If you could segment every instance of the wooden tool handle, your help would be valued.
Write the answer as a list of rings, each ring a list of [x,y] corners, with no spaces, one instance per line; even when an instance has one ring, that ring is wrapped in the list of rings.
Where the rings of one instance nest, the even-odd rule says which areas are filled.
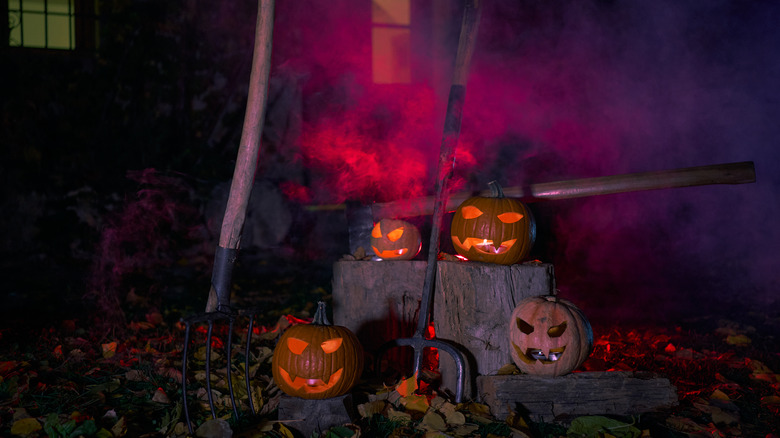
[[[271,60],[274,7],[274,0],[259,0],[252,65],[251,69],[247,105],[237,159],[220,234],[219,246],[226,248],[238,248],[252,186],[255,175],[264,119]]]

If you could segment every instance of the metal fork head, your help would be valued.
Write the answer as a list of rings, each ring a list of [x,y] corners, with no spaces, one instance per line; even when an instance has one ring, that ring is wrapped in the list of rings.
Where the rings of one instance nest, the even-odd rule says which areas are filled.
[[[185,328],[182,353],[182,399],[185,418],[190,435],[194,434],[188,397],[187,384],[189,351],[193,329],[198,332],[205,328],[205,362],[206,388],[208,403],[212,418],[216,419],[217,415],[211,383],[212,347],[221,344],[223,333],[226,338],[224,342],[226,378],[234,419],[238,420],[240,414],[233,385],[233,331],[238,320],[248,319],[248,323],[244,353],[244,381],[248,398],[249,409],[252,415],[257,414],[254,404],[250,373],[251,344],[253,336],[255,317],[259,313],[258,309],[237,310],[221,307],[219,311],[204,313],[181,318]],[[218,332],[215,336],[215,323],[221,323],[216,326]],[[227,329],[225,334],[225,325]]]

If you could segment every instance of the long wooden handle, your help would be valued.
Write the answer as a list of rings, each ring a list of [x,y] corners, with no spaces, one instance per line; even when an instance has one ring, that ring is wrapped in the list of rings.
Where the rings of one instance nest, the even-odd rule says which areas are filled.
[[[433,294],[436,265],[439,249],[440,231],[447,201],[449,196],[448,183],[454,171],[455,161],[455,151],[459,137],[466,87],[472,56],[474,51],[481,13],[481,0],[467,0],[465,4],[464,13],[454,67],[452,84],[450,90],[447,110],[445,116],[442,142],[440,150],[435,196],[433,204],[432,223],[428,254],[428,262],[423,287],[423,297],[420,310],[416,335],[421,336],[428,325],[429,313]],[[420,359],[420,351],[415,350],[415,371],[419,371]]]
[[[250,78],[247,105],[237,159],[220,234],[219,245],[225,248],[238,248],[251,190],[255,175],[264,119],[271,60],[274,7],[274,0],[259,0],[253,56]]]
[[[206,312],[229,310],[232,272],[246,216],[247,207],[255,176],[263,126],[271,61],[274,14],[275,5],[274,0],[258,0],[258,7],[252,65],[250,75],[246,110],[235,168],[220,232],[219,242],[215,254],[211,285],[206,306]]]
[[[738,162],[649,172],[635,173],[534,184],[523,187],[503,187],[504,196],[518,198],[525,202],[534,202],[638,191],[720,184],[739,184],[752,183],[756,181],[754,162]],[[413,199],[373,204],[372,213],[374,218],[399,217],[411,217],[431,214],[434,202],[432,196]],[[476,194],[471,192],[460,192],[450,196],[447,206],[448,211],[455,210],[464,200]],[[486,196],[491,193],[487,190],[475,195]]]

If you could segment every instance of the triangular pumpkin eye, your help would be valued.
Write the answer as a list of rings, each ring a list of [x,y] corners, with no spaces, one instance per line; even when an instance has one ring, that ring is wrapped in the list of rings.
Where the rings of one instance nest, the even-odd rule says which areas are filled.
[[[334,352],[338,350],[342,344],[342,338],[333,338],[322,342],[321,347],[325,353],[329,354]]]
[[[380,226],[378,222],[373,228],[371,234],[372,237],[375,238],[381,238],[382,236]]]
[[[464,219],[473,219],[478,217],[482,215],[483,213],[479,208],[472,206],[466,206],[461,209],[461,213]]]
[[[505,213],[499,214],[497,217],[501,222],[509,224],[514,223],[520,221],[523,217],[523,215],[519,213],[513,212],[507,212]]]
[[[516,318],[516,322],[518,329],[522,332],[527,335],[531,334],[534,330],[534,327],[522,319],[520,318]]]
[[[287,338],[287,345],[290,351],[296,355],[300,355],[306,348],[309,345],[308,342],[295,338]]]
[[[404,232],[404,228],[402,227],[389,232],[387,236],[390,241],[394,242],[401,238]]]
[[[565,321],[560,324],[549,328],[547,334],[552,338],[556,338],[562,336],[565,331],[567,327],[567,322]]]

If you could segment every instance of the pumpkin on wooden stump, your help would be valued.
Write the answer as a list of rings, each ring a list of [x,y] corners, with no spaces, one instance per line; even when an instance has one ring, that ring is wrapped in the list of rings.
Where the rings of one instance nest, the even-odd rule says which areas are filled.
[[[491,196],[487,197],[477,196],[466,199],[458,208],[453,217],[450,233],[455,250],[468,260],[506,265],[515,264],[527,257],[535,240],[536,230],[534,218],[526,205],[514,199],[505,197],[502,188],[496,181],[490,182]]]
[[[386,218],[379,221],[374,227],[371,234],[370,244],[375,254],[380,258],[387,260],[409,260],[415,257],[421,251],[421,236],[418,228],[409,222],[397,219],[388,219]]]
[[[363,371],[363,349],[356,336],[346,327],[331,325],[327,319],[324,302],[319,302],[317,310],[311,324],[296,325],[287,329],[278,342],[275,348],[272,361],[272,373],[276,384],[286,394],[306,399],[323,399],[335,397],[345,394],[357,383]]]
[[[591,325],[580,310],[572,303],[553,295],[545,295],[526,298],[519,303],[512,313],[509,324],[510,353],[514,362],[521,371],[531,375],[548,376],[557,376],[567,374],[581,366],[593,350],[593,335]]]

